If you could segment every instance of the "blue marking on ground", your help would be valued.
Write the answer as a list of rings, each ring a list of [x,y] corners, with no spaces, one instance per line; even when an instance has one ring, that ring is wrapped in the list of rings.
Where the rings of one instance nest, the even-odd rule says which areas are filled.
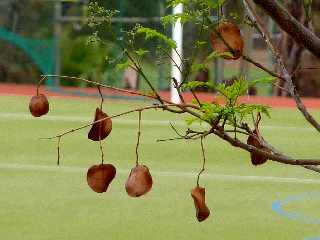
[[[302,213],[292,211],[288,211],[282,208],[286,205],[293,202],[300,202],[306,200],[320,199],[320,194],[319,192],[315,192],[313,193],[307,193],[299,195],[293,196],[291,196],[282,200],[277,200],[272,203],[272,210],[281,216],[289,219],[302,222],[308,224],[320,224],[320,217],[318,218],[306,215]],[[320,240],[320,237],[310,237],[303,239],[306,240]]]

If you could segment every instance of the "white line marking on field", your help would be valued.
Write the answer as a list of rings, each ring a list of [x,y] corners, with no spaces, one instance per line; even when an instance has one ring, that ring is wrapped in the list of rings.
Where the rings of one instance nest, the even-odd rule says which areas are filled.
[[[287,177],[263,176],[243,176],[237,175],[215,174],[203,174],[202,176],[203,178],[220,180],[227,181],[247,181],[264,182],[287,183],[315,184],[320,184],[320,177],[319,180],[317,179],[295,178]],[[39,165],[30,165],[18,164],[2,163],[0,165],[0,169],[13,170],[41,171],[48,172],[77,172],[75,173],[81,172],[86,173],[87,169],[80,167],[61,166]],[[194,178],[197,173],[187,172],[165,171],[151,171],[152,174],[156,176],[169,177],[179,177]],[[124,170],[126,169],[116,169],[121,174],[128,174],[130,169]]]
[[[49,115],[42,118],[41,119],[41,120],[48,121],[53,121],[76,122],[83,122],[88,123],[93,120],[90,118],[83,117],[79,116],[52,116]],[[293,131],[291,130],[300,131],[316,131],[312,128],[308,127],[282,126],[268,126],[266,125],[261,127],[262,129],[271,130],[284,130]],[[0,113],[0,120],[3,119],[9,119],[7,118],[19,120],[21,119],[24,120],[34,120],[34,119],[30,114],[20,113]],[[142,123],[146,125],[153,125],[164,126],[162,125],[168,126],[170,122],[171,121],[151,120],[142,120]],[[132,119],[114,119],[113,121],[114,123],[132,125],[132,124],[136,124],[136,120]],[[182,126],[186,126],[185,122],[181,121],[172,121],[175,125]]]

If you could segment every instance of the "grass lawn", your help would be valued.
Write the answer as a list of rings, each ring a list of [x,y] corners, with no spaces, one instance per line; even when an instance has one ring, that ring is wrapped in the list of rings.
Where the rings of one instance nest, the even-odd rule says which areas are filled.
[[[47,137],[67,129],[79,126],[92,119],[98,100],[77,100],[50,98],[51,110],[48,116],[40,119],[33,119],[28,111],[28,97],[0,97],[0,131],[2,136],[0,147],[0,240],[36,240],[50,239],[69,240],[108,239],[113,240],[122,239],[175,240],[179,239],[256,240],[301,240],[320,235],[319,225],[285,218],[272,211],[272,202],[295,195],[320,192],[320,175],[299,167],[285,166],[270,162],[264,166],[258,168],[251,166],[248,153],[230,147],[212,135],[205,142],[208,161],[206,175],[201,178],[201,185],[206,187],[208,204],[212,212],[211,218],[201,224],[196,221],[193,203],[190,193],[196,182],[196,173],[201,166],[200,142],[188,142],[183,141],[160,143],[156,143],[155,139],[172,137],[173,133],[168,125],[169,121],[175,122],[179,129],[184,129],[183,119],[169,113],[152,111],[143,113],[144,118],[140,152],[141,162],[149,166],[154,179],[154,185],[152,191],[144,197],[137,199],[128,198],[124,188],[124,184],[130,169],[134,164],[137,126],[137,113],[113,121],[113,133],[104,143],[106,161],[115,165],[118,169],[117,176],[106,194],[99,195],[90,190],[86,182],[86,169],[92,165],[100,162],[99,145],[86,139],[87,129],[64,138],[62,148],[62,167],[56,167],[56,141],[37,140],[41,137]],[[272,110],[272,119],[264,119],[262,131],[266,139],[282,150],[294,156],[308,158],[320,156],[319,139],[318,133],[309,127],[297,110]],[[319,199],[309,198],[303,201],[294,202],[282,207],[285,210],[301,213],[320,220]],[[106,101],[104,109],[110,114],[117,113],[148,103],[144,102],[127,103]],[[315,116],[320,118],[320,112],[314,112]]]

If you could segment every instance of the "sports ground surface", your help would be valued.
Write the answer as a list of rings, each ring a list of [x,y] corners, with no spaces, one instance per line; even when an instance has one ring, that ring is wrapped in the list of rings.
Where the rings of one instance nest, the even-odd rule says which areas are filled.
[[[196,182],[196,175],[201,165],[201,156],[199,142],[174,142],[156,143],[156,139],[171,137],[173,133],[169,126],[169,122],[173,122],[178,128],[183,130],[185,125],[182,117],[163,112],[152,111],[143,113],[141,146],[140,150],[141,162],[149,167],[154,179],[154,185],[152,191],[144,197],[137,199],[129,198],[124,189],[124,184],[130,168],[134,165],[137,124],[137,114],[113,120],[113,132],[104,144],[106,161],[115,165],[118,169],[117,176],[107,193],[100,195],[91,191],[86,182],[86,171],[91,165],[100,163],[98,144],[86,140],[87,129],[65,137],[62,144],[62,158],[60,167],[56,166],[56,141],[39,140],[38,137],[46,137],[91,121],[99,100],[91,98],[67,98],[63,96],[50,96],[51,111],[48,116],[38,119],[31,118],[28,109],[30,87],[22,87],[2,85],[0,92],[0,130],[2,137],[0,148],[0,239],[12,240],[73,239],[83,240],[94,239],[162,239],[273,240],[317,240],[320,235],[320,175],[299,167],[285,166],[270,162],[264,166],[256,168],[250,165],[248,153],[235,149],[213,136],[208,137],[205,142],[208,161],[206,174],[201,178],[201,185],[206,187],[208,205],[213,212],[208,220],[200,224],[196,221],[194,208],[190,193]],[[312,158],[320,156],[319,139],[318,133],[308,126],[300,114],[291,105],[279,104],[284,99],[271,99],[268,103],[275,102],[271,119],[263,119],[262,131],[265,138],[284,152],[297,157]],[[104,108],[110,115],[151,103],[144,101],[129,102],[125,101],[106,100]],[[319,100],[306,100],[316,117],[320,120]]]

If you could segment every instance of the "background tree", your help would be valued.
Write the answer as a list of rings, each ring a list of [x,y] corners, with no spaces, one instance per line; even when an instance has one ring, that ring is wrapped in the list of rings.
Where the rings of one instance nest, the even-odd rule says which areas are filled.
[[[316,76],[320,73],[318,67],[320,63],[318,58],[314,57],[312,53],[307,50],[301,45],[293,40],[285,31],[281,31],[281,39],[279,47],[288,69],[291,73],[295,72],[294,81],[299,93],[303,96],[318,97],[320,96],[319,87],[320,82]],[[320,28],[318,19],[319,17],[320,3],[318,0],[312,1],[305,1],[299,0],[297,1],[285,1],[285,5],[287,9],[297,21],[314,32],[318,37],[320,33]],[[286,92],[276,88],[277,95],[287,96]]]

